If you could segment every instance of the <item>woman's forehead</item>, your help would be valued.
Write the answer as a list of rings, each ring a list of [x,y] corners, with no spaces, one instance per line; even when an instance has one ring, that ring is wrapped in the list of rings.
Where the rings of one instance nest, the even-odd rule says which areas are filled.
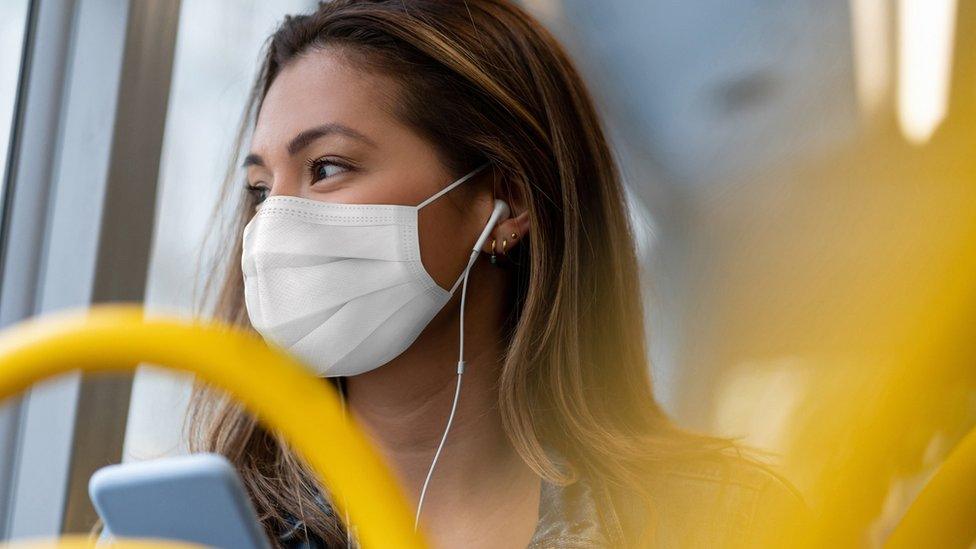
[[[252,140],[252,150],[269,151],[284,148],[288,140],[308,128],[324,124],[341,124],[368,136],[380,136],[397,122],[389,113],[387,105],[395,90],[395,83],[391,78],[358,68],[352,64],[337,50],[327,48],[306,53],[286,65],[278,75],[267,92],[258,116]]]

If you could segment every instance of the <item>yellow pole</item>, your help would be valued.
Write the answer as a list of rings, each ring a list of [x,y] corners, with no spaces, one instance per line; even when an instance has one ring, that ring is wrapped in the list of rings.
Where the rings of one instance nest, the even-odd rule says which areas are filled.
[[[46,378],[80,369],[88,372],[132,370],[141,362],[187,371],[228,392],[271,429],[278,429],[327,486],[337,503],[343,501],[365,547],[384,548],[396,547],[417,548],[426,546],[413,529],[413,517],[396,480],[364,435],[348,421],[343,421],[339,400],[329,384],[311,375],[306,368],[280,350],[269,347],[260,338],[227,325],[211,323],[192,323],[174,318],[146,316],[139,306],[97,306],[88,311],[53,314],[8,328],[0,334],[0,398],[11,396]]]

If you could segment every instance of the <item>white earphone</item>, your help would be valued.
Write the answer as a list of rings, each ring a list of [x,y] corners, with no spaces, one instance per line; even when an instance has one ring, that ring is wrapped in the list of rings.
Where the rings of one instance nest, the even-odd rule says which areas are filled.
[[[507,219],[510,215],[510,209],[507,203],[503,200],[499,199],[495,199],[494,203],[494,207],[485,228],[473,248],[474,252],[480,251],[490,235],[491,231],[500,220]]]
[[[459,320],[459,358],[457,366],[457,380],[456,389],[451,409],[445,429],[426,476],[419,499],[415,517],[414,529],[417,529],[424,500],[433,472],[444,445],[456,412],[460,394],[462,376],[464,371],[464,316],[468,275],[482,248],[491,232],[500,220],[507,219],[510,215],[510,208],[505,201],[496,198],[493,209],[484,229],[473,247],[469,260],[463,274]]]

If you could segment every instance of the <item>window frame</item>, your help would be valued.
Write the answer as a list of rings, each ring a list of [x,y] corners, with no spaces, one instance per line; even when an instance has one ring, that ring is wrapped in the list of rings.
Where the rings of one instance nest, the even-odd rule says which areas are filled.
[[[8,175],[3,261],[0,265],[0,327],[40,314],[102,302],[143,300],[155,212],[156,187],[180,7],[180,1],[128,0],[33,0],[31,7]],[[39,384],[7,407],[0,423],[0,441],[8,451],[7,460],[0,459],[0,539],[11,539],[86,531],[95,518],[87,494],[87,480],[94,468],[121,457],[123,432],[131,388],[131,375],[111,377],[74,374]]]

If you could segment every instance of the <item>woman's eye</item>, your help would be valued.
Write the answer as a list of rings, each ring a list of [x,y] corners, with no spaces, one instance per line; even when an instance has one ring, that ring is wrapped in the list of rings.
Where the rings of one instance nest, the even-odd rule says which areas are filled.
[[[269,189],[263,186],[257,186],[247,185],[247,191],[251,196],[257,203],[261,203],[268,197]]]
[[[311,176],[313,182],[340,174],[349,170],[348,166],[329,160],[318,159],[307,162],[310,168]]]

